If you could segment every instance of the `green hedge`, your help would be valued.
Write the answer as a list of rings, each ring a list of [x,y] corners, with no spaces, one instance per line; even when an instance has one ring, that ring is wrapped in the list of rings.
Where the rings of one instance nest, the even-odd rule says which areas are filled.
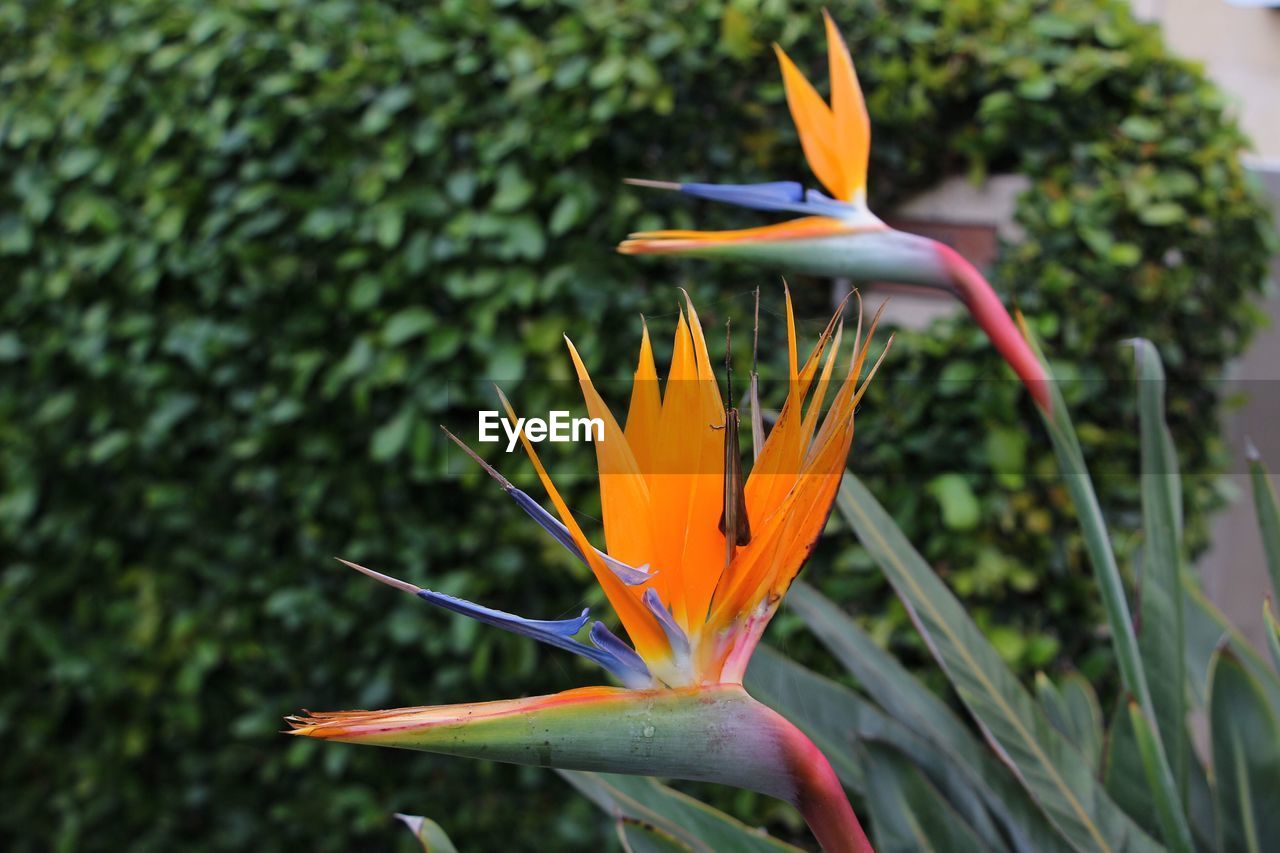
[[[343,849],[392,843],[391,810],[431,814],[462,844],[496,837],[526,849],[598,847],[600,820],[547,773],[287,740],[275,733],[292,710],[476,700],[558,689],[599,679],[570,659],[423,608],[336,568],[339,553],[449,591],[549,616],[598,599],[583,571],[553,551],[481,475],[448,476],[434,424],[475,411],[484,378],[503,378],[531,412],[567,388],[516,380],[569,377],[559,334],[568,329],[592,362],[629,376],[637,312],[671,315],[677,283],[691,285],[709,326],[750,309],[740,294],[769,279],[747,270],[619,258],[610,248],[627,231],[664,222],[736,225],[743,215],[620,189],[622,175],[746,180],[803,174],[768,42],[776,37],[807,67],[822,68],[819,2],[444,2],[67,0],[0,7],[0,536],[0,741],[0,834],[9,850]],[[1034,181],[1017,214],[1028,239],[1004,253],[996,283],[1025,308],[1067,370],[1114,380],[1125,370],[1120,338],[1148,336],[1168,360],[1171,420],[1192,471],[1218,470],[1214,378],[1258,323],[1250,301],[1263,275],[1265,222],[1235,159],[1242,140],[1198,70],[1174,59],[1116,2],[892,2],[831,2],[853,48],[876,122],[871,191],[878,210],[947,174],[1019,170]],[[860,421],[857,464],[910,534],[971,602],[1020,670],[1090,656],[1084,568],[1039,428],[1013,383],[977,381],[1004,370],[966,322],[943,322],[929,335],[905,335]],[[829,539],[809,576],[910,652],[910,636],[865,557],[844,536]],[[1106,466],[1136,460],[1129,401],[1088,383],[1075,393],[1086,451]],[[1209,476],[1187,491],[1187,523],[1202,537],[1215,486]],[[1103,477],[1104,498],[1123,526],[1135,499],[1129,484]],[[825,314],[826,284],[799,283],[805,316]],[[777,354],[782,328],[765,327],[765,352]]]

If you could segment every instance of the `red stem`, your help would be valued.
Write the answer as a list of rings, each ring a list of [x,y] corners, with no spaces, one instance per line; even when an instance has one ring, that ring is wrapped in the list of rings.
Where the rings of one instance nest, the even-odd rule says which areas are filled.
[[[791,768],[796,786],[792,803],[800,812],[825,853],[875,853],[853,809],[837,776],[828,761],[816,745],[799,730],[787,722],[788,731],[784,740],[786,757]]]
[[[1037,404],[1047,413],[1051,410],[1051,401],[1047,384],[1050,378],[990,284],[976,268],[960,255],[940,242],[937,246],[943,263],[956,288],[957,294],[1000,353],[1023,381]]]

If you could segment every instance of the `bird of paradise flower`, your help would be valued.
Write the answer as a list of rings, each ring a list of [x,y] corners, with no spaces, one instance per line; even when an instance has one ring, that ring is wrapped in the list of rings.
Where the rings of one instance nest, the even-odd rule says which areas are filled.
[[[790,181],[740,185],[633,180],[629,183],[764,211],[804,213],[804,217],[766,226],[726,231],[666,230],[633,233],[617,247],[624,254],[671,254],[749,262],[788,274],[803,273],[862,281],[885,281],[945,290],[960,300],[1025,385],[1040,408],[1047,413],[1052,409],[1045,370],[984,276],[958,253],[940,242],[891,228],[868,208],[866,194],[871,135],[869,116],[850,53],[831,16],[824,10],[830,81],[830,103],[825,102],[784,51],[775,44],[789,107],[807,163],[831,196]]]
[[[745,481],[742,476],[734,410],[721,395],[698,315],[689,298],[677,324],[670,367],[661,393],[649,333],[645,327],[624,430],[600,397],[574,344],[567,343],[589,414],[604,421],[604,439],[595,443],[606,549],[597,549],[583,531],[527,437],[523,443],[558,518],[454,438],[544,530],[592,570],[632,643],[628,644],[586,613],[564,621],[526,619],[414,585],[349,562],[350,567],[438,606],[596,661],[625,686],[577,689],[550,696],[463,705],[371,711],[307,713],[287,719],[295,736],[399,747],[541,766],[650,775],[731,784],[788,800],[800,810],[825,850],[871,849],[830,765],[814,745],[794,726],[747,695],[741,684],[751,653],[826,524],[854,437],[854,412],[882,357],[867,367],[877,315],[864,335],[860,313],[848,366],[837,371],[843,331],[841,306],[804,362],[799,359],[790,293],[786,298],[789,361],[787,397]],[[514,409],[503,395],[507,416],[515,422]]]

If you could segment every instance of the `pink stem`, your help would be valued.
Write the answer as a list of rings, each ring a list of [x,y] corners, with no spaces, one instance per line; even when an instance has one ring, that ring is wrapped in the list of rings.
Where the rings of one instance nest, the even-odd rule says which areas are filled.
[[[937,249],[962,301],[997,349],[1022,380],[1041,409],[1047,413],[1052,409],[1048,386],[1049,376],[990,284],[976,268],[952,249],[939,243]]]
[[[784,742],[785,757],[790,767],[796,787],[791,802],[800,812],[825,853],[875,853],[853,809],[837,776],[828,761],[816,745],[796,727],[779,717],[785,727]]]

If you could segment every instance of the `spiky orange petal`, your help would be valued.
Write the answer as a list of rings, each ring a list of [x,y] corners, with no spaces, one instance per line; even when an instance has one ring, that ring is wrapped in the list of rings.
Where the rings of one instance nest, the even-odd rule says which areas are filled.
[[[831,104],[836,142],[844,183],[836,193],[837,198],[851,202],[865,193],[871,134],[870,122],[862,92],[849,51],[830,14],[824,9],[831,88]]]
[[[807,161],[814,174],[833,196],[841,198],[846,182],[832,111],[780,46],[775,44],[774,49],[782,71],[785,93],[797,132]]]

